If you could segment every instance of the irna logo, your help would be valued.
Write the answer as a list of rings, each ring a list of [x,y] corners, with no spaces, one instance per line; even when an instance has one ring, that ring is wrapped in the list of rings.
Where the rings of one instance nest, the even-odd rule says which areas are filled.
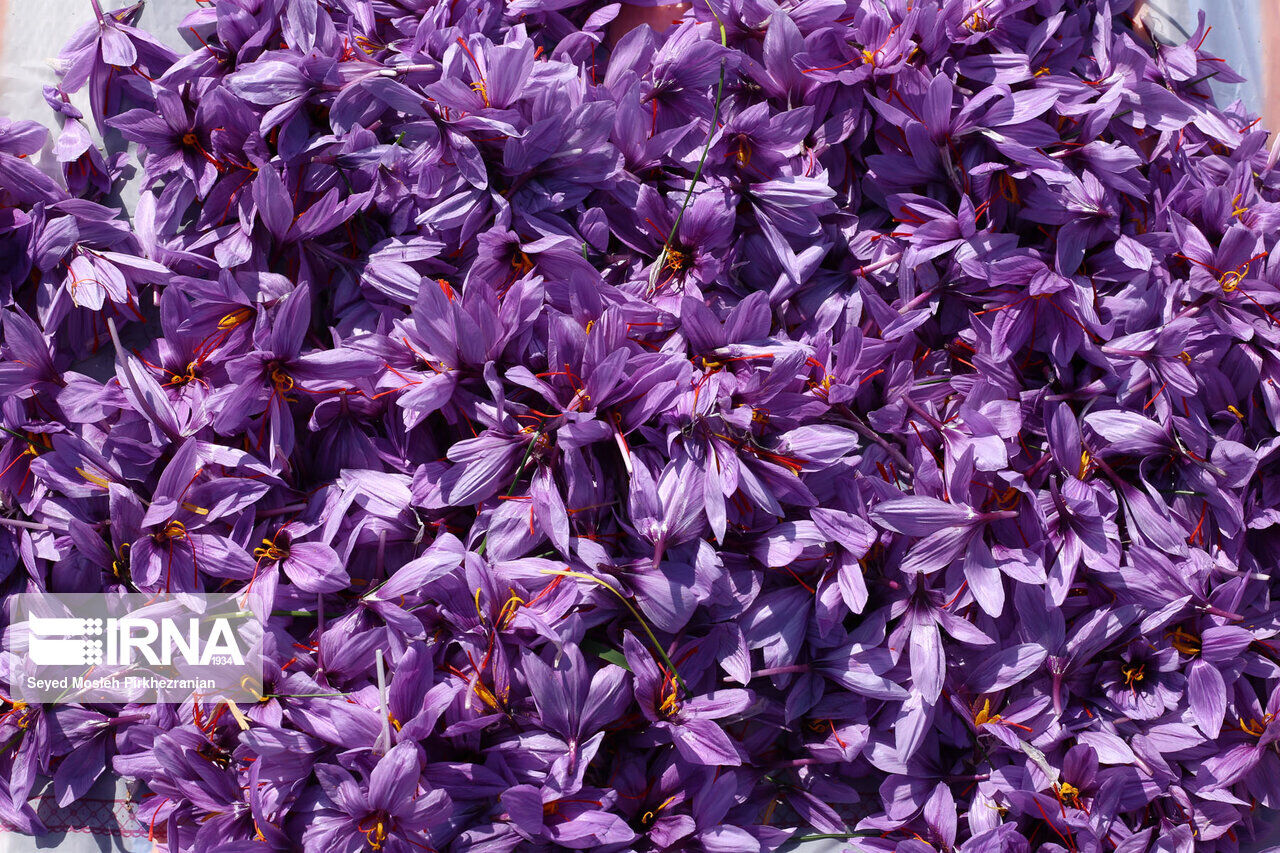
[[[232,664],[239,666],[244,664],[244,657],[228,619],[215,618],[204,624],[198,617],[154,619],[135,617],[99,619],[60,618],[31,616],[29,621],[31,658],[34,663],[44,666],[77,666],[90,665],[127,666],[140,663],[156,666],[173,664],[175,657],[190,665]]]
[[[6,598],[9,623],[0,633],[0,671],[13,700],[34,703],[180,703],[193,698],[259,702],[263,670],[262,647],[266,621],[260,611],[269,606],[248,601],[240,593],[39,593],[17,593]]]

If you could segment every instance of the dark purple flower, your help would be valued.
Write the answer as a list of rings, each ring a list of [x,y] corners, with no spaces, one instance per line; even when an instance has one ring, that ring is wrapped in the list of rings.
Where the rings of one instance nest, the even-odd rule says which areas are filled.
[[[46,97],[59,131],[0,119],[0,580],[6,591],[228,590],[267,615],[264,683],[236,706],[204,699],[168,706],[0,707],[0,820],[27,833],[40,828],[27,799],[45,775],[64,803],[110,767],[146,786],[137,809],[171,853],[212,849],[773,851],[794,835],[854,833],[869,851],[1237,849],[1280,801],[1274,745],[1280,665],[1273,565],[1279,561],[1280,151],[1241,106],[1216,103],[1206,81],[1237,79],[1201,42],[1153,47],[1105,0],[693,4],[630,29],[631,13],[568,0],[417,4],[221,1],[183,19],[184,57],[132,26],[138,7],[96,14],[64,50]]]
[[[1130,718],[1141,720],[1154,719],[1175,708],[1182,697],[1186,684],[1185,676],[1178,670],[1177,650],[1170,648],[1155,648],[1141,640],[1136,640],[1117,658],[1103,663],[1099,671],[1100,684],[1108,700]]]
[[[379,758],[363,783],[342,767],[330,764],[318,765],[315,771],[321,787],[321,796],[316,810],[307,823],[303,838],[308,845],[330,849],[355,851],[364,847],[398,853],[407,853],[429,843],[433,828],[443,825],[451,804],[444,790],[425,788],[421,782],[420,750],[414,743],[400,743]]]

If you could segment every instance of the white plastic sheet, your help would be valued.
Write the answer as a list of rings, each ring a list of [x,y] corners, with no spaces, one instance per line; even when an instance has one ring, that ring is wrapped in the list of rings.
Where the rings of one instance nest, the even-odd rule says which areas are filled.
[[[1263,41],[1262,5],[1276,0],[1147,0],[1143,16],[1146,26],[1158,42],[1171,45],[1181,44],[1188,40],[1198,27],[1198,14],[1203,11],[1210,28],[1203,47],[1214,55],[1224,58],[1232,68],[1248,79],[1242,83],[1222,83],[1210,79],[1209,84],[1218,102],[1225,105],[1238,98],[1252,111],[1260,114],[1266,93],[1263,86],[1264,72],[1263,58],[1266,48]]]
[[[57,82],[49,61],[57,55],[63,45],[79,28],[93,20],[94,14],[89,0],[0,0],[0,115],[35,120],[52,126],[52,115],[43,98],[42,86]],[[190,50],[178,35],[178,26],[183,17],[197,7],[192,0],[149,0],[143,8],[140,25],[175,50],[184,53]],[[102,0],[103,8],[109,10],[127,4],[119,0]]]

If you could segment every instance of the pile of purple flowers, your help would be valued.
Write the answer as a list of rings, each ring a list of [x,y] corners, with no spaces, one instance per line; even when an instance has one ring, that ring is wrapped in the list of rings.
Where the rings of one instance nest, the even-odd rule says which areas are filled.
[[[243,591],[272,610],[260,703],[35,707],[7,702],[0,723],[0,819],[27,833],[42,829],[27,799],[42,775],[66,804],[106,772],[142,780],[141,817],[168,851],[759,851],[808,835],[847,837],[863,851],[1235,851],[1280,802],[1280,607],[1270,599],[1280,542],[1280,265],[1270,255],[1280,233],[1280,169],[1252,115],[1210,101],[1206,81],[1239,79],[1198,44],[1154,49],[1132,31],[1125,0],[701,0],[668,32],[610,30],[618,6],[558,0],[214,0],[185,19],[186,57],[130,25],[137,7],[101,14],[61,54],[59,87],[46,90],[60,128],[0,121],[0,394],[0,570],[4,591]],[[143,192],[127,214],[111,199],[132,172]],[[40,150],[61,165],[57,181],[31,164]]]

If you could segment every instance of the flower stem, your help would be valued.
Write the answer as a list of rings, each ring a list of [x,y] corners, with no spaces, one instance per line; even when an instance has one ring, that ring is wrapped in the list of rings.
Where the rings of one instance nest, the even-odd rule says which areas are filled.
[[[18,519],[0,517],[0,526],[5,526],[36,531],[45,531],[49,529],[49,525],[39,522],[29,521]]]
[[[380,648],[375,650],[375,664],[379,699],[382,721],[382,732],[380,740],[384,754],[391,749],[390,716],[388,704],[385,668],[382,650]]]
[[[787,665],[756,670],[750,674],[750,678],[767,677],[777,675],[809,672],[811,667],[807,664],[797,664],[793,665]]]
[[[861,267],[852,273],[856,276],[864,276],[876,272],[889,266],[901,259],[903,252],[897,252],[871,264]]]
[[[902,471],[910,475],[914,475],[914,467],[899,448],[895,446],[865,423],[861,418],[846,405],[840,404],[840,412],[848,419],[845,423],[862,437],[875,443],[890,456]]]
[[[547,569],[541,569],[542,574],[552,574],[571,577],[589,581],[607,589],[617,597],[638,621],[645,632],[654,648],[681,687],[687,690],[688,686],[678,672],[674,663],[670,658],[642,616],[621,592],[605,581],[589,574],[569,570]]]
[[[725,63],[722,58],[714,105],[713,116],[701,157],[674,223],[658,256],[650,276],[650,290],[654,289],[658,277],[665,263],[668,252],[677,232],[687,208],[691,201],[696,185],[702,174],[719,121],[725,80]],[[719,26],[720,40],[723,47],[727,48],[727,34],[723,23],[708,0],[707,5]]]

